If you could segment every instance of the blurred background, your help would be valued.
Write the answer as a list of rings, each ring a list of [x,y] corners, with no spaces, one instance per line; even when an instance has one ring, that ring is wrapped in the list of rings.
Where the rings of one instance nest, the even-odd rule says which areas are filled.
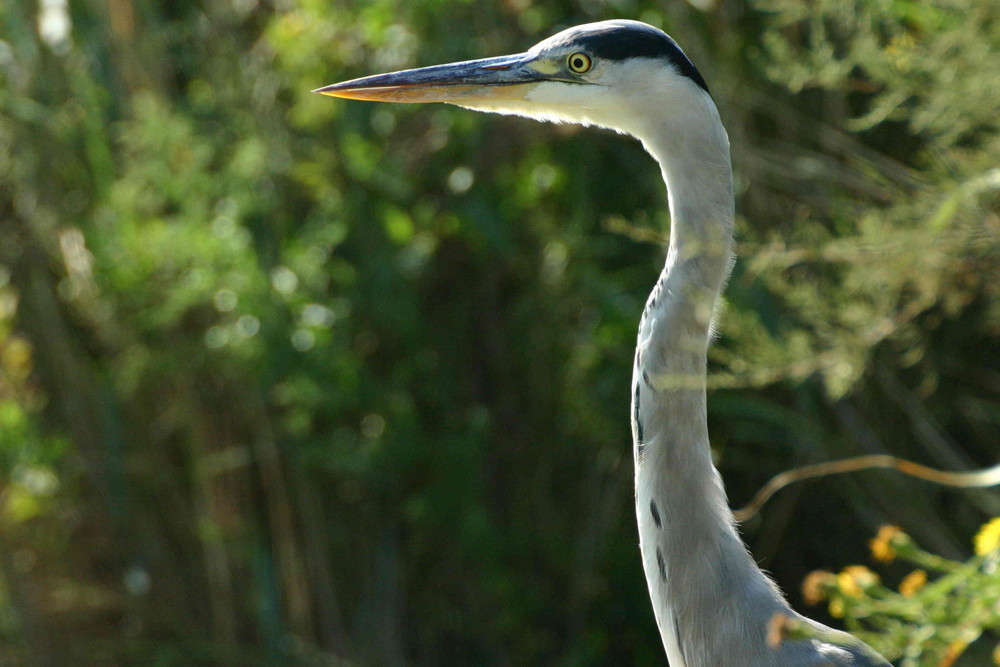
[[[793,466],[868,453],[888,453],[953,471],[994,464],[1000,435],[1000,4],[973,0],[654,1],[282,0],[13,0],[0,10],[0,664],[658,665],[664,662],[640,564],[632,503],[629,383],[637,319],[662,262],[669,221],[658,168],[635,141],[603,132],[479,114],[447,106],[378,105],[319,97],[312,88],[371,73],[521,51],[565,26],[610,18],[641,19],[671,32],[707,78],[732,139],[739,211],[736,264],[710,365],[709,416],[714,452],[734,506],[742,505],[770,476]],[[970,557],[974,532],[1000,509],[996,492],[948,490],[880,470],[818,480],[785,490],[742,529],[755,555],[802,611],[829,621],[825,607],[804,605],[800,585],[810,570],[870,562],[867,543],[881,524],[896,524],[931,552],[960,561]],[[986,664],[974,647],[961,664]]]

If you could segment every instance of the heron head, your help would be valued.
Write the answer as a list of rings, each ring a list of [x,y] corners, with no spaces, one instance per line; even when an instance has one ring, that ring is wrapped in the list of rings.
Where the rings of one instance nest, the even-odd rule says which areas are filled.
[[[524,53],[402,71],[366,77],[327,86],[314,91],[326,95],[356,99],[395,102],[444,102],[482,111],[520,115],[548,121],[599,125],[634,134],[645,117],[669,113],[670,104],[695,112],[711,100],[704,79],[672,38],[661,30],[637,21],[615,20],[577,26],[561,32],[541,42]]]

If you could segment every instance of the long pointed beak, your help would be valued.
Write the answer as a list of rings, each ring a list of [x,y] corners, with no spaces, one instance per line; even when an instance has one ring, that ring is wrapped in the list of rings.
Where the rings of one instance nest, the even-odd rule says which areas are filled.
[[[327,86],[313,91],[324,95],[363,100],[412,103],[427,102],[447,102],[458,103],[483,100],[522,99],[529,88],[548,77],[530,65],[536,58],[526,53],[414,69],[365,77]]]

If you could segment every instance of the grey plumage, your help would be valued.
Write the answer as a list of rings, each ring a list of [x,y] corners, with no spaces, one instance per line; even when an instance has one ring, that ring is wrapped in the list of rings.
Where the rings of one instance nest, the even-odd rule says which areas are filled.
[[[774,584],[758,569],[737,533],[720,477],[711,460],[706,417],[706,355],[718,298],[730,269],[734,205],[728,138],[703,77],[670,37],[654,27],[632,21],[609,21],[570,28],[540,43],[526,53],[373,76],[329,86],[316,92],[349,98],[406,102],[443,101],[478,110],[604,127],[638,138],[659,164],[667,186],[671,225],[666,261],[641,318],[633,373],[631,414],[634,443],[637,516],[643,565],[663,644],[672,667],[772,667],[792,665],[882,665],[889,664],[859,640],[806,619],[791,610]],[[815,638],[790,640],[772,648],[765,639],[769,620],[780,613],[813,627]]]

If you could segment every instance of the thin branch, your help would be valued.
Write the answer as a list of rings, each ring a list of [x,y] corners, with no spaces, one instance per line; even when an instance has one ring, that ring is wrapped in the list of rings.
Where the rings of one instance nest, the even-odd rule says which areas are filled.
[[[953,472],[939,470],[900,458],[886,455],[868,455],[804,466],[785,471],[771,478],[755,495],[747,505],[734,511],[735,519],[742,522],[756,515],[764,504],[778,491],[794,482],[831,475],[870,469],[893,469],[910,476],[946,486],[960,488],[978,488],[994,486],[1000,484],[1000,463],[988,468],[973,471]]]

